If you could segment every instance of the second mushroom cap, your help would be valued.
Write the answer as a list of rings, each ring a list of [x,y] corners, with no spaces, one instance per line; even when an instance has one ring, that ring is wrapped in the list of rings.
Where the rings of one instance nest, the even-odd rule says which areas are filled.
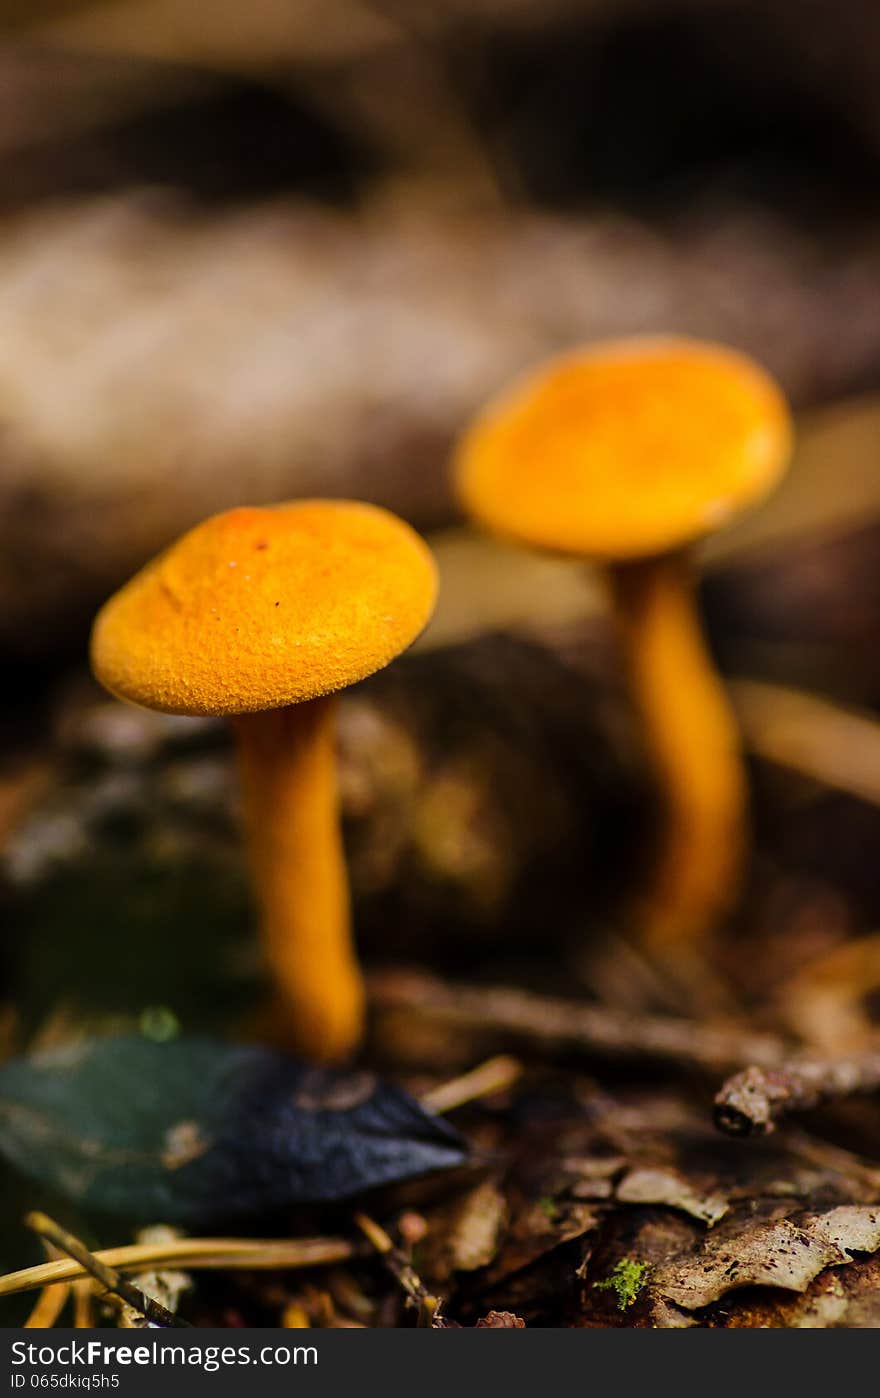
[[[493,530],[539,548],[610,560],[650,556],[691,543],[770,491],[784,472],[790,451],[791,429],[787,406],[776,384],[752,361],[729,348],[668,335],[599,345],[561,355],[523,378],[493,400],[466,432],[457,457],[458,492],[469,512]]]

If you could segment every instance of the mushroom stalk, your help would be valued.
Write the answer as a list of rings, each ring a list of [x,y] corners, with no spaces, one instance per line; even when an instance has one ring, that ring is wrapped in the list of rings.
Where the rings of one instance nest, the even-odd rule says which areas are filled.
[[[335,752],[336,697],[325,697],[273,710],[235,716],[234,725],[238,742],[245,825],[268,965],[292,1014],[292,1040],[302,1051],[331,1060],[343,1059],[356,1045],[362,1032],[364,993],[351,935],[350,900],[340,825]]]
[[[692,570],[686,553],[679,552],[611,567],[610,576],[613,600],[634,696],[663,805],[663,817],[650,884],[641,910],[644,939],[658,947],[693,945],[731,905],[737,894],[746,845],[747,790],[737,729],[726,695],[708,654],[696,610]]]

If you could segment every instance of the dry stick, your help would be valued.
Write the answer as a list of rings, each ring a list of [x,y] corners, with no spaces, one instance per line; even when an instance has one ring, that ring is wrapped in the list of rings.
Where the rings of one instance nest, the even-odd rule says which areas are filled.
[[[127,1281],[114,1269],[91,1254],[81,1241],[43,1213],[36,1211],[26,1215],[25,1223],[42,1237],[73,1258],[111,1293],[119,1297],[144,1316],[149,1323],[165,1328],[191,1328],[188,1323],[172,1313]]]
[[[733,1135],[765,1134],[773,1130],[775,1121],[790,1111],[806,1111],[830,1099],[880,1090],[880,1048],[847,1057],[822,1059],[798,1054],[796,1048],[777,1036],[754,1033],[736,1026],[719,1027],[655,1016],[639,1016],[598,1006],[542,996],[516,989],[454,986],[422,973],[386,972],[371,979],[371,995],[381,1009],[403,1009],[459,1029],[516,1035],[555,1048],[573,1048],[601,1057],[646,1059],[710,1073],[732,1073],[715,1098],[715,1121],[720,1130]]]
[[[179,1264],[190,1270],[205,1269],[283,1270],[349,1260],[355,1251],[352,1242],[343,1238],[327,1238],[275,1240],[186,1237],[159,1244],[131,1244],[101,1251],[93,1255],[100,1263],[126,1271],[141,1271],[151,1264]],[[87,1270],[77,1262],[63,1258],[0,1276],[0,1296],[31,1290],[47,1284],[82,1278]]]
[[[431,1326],[440,1309],[440,1299],[428,1292],[406,1255],[396,1247],[387,1232],[369,1216],[361,1212],[355,1212],[354,1221],[380,1255],[388,1270],[397,1281],[411,1302],[418,1310],[418,1325],[426,1327]]]
[[[714,1118],[719,1129],[731,1135],[757,1135],[773,1132],[776,1121],[789,1112],[810,1110],[826,1101],[860,1093],[870,1093],[880,1089],[880,1049],[875,1048],[863,1054],[837,1059],[793,1059],[775,1069],[751,1066],[736,1073],[725,1082],[715,1098]]]
[[[522,1065],[510,1055],[499,1055],[488,1060],[469,1072],[437,1086],[422,1095],[420,1100],[426,1110],[439,1114],[449,1112],[475,1099],[509,1087],[522,1075]],[[418,1308],[418,1326],[430,1329],[439,1313],[442,1301],[426,1288],[405,1253],[398,1249],[386,1231],[367,1214],[358,1211],[353,1215],[354,1221],[380,1255],[388,1269],[401,1286],[410,1302]]]
[[[75,1328],[93,1328],[95,1322],[93,1302],[94,1297],[92,1280],[80,1279],[72,1284],[74,1304],[74,1312],[73,1323]]]
[[[750,750],[761,757],[875,805],[880,804],[880,724],[872,715],[842,705],[826,697],[763,681],[736,679],[729,685],[733,701]]]
[[[70,1290],[70,1284],[66,1283],[45,1286],[42,1290],[38,1299],[24,1324],[23,1328],[50,1328],[54,1326],[67,1301]]]
[[[590,1056],[658,1061],[715,1074],[734,1071],[751,1062],[770,1069],[783,1066],[795,1048],[777,1036],[755,1033],[737,1025],[708,1025],[666,1017],[634,1014],[597,1005],[541,995],[514,988],[459,985],[416,972],[385,972],[372,975],[369,984],[373,1004],[381,1011],[402,1010],[465,1032],[520,1038],[550,1049],[578,1050]]]
[[[522,1075],[522,1064],[511,1055],[499,1055],[485,1061],[469,1072],[436,1086],[421,1095],[420,1102],[425,1109],[435,1114],[445,1114],[480,1097],[487,1096],[506,1089],[513,1085]]]

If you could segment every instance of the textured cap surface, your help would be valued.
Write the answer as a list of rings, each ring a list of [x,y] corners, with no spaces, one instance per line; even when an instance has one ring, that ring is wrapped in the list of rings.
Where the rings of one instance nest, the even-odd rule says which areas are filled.
[[[489,528],[526,543],[561,552],[611,559],[650,555],[686,544],[721,525],[730,516],[765,495],[784,473],[791,451],[792,429],[785,399],[771,378],[755,363],[730,349],[684,338],[668,337],[614,342],[563,355],[523,378],[487,406],[464,436],[456,459],[458,493],[466,509]]]
[[[91,650],[94,674],[112,693],[141,706],[181,714],[235,714],[279,707],[338,691],[382,668],[413,641],[430,618],[436,594],[436,570],[429,548],[409,526],[382,508],[355,502],[314,500],[261,508],[238,508],[203,521],[142,570],[101,608],[93,628]]]

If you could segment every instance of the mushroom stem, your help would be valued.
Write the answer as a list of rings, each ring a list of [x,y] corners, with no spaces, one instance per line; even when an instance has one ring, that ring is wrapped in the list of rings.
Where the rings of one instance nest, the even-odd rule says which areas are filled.
[[[291,1038],[297,1049],[313,1059],[341,1060],[357,1045],[363,1027],[364,991],[351,936],[349,891],[340,826],[335,745],[335,698],[319,698],[290,707],[236,716],[233,721],[238,741],[245,824],[267,961],[292,1017]]]
[[[644,940],[658,948],[693,945],[727,911],[737,894],[746,844],[747,791],[737,729],[729,704],[706,647],[695,604],[693,572],[686,552],[615,565],[610,572],[613,600],[634,695],[663,805],[663,817],[650,884],[639,912]]]

